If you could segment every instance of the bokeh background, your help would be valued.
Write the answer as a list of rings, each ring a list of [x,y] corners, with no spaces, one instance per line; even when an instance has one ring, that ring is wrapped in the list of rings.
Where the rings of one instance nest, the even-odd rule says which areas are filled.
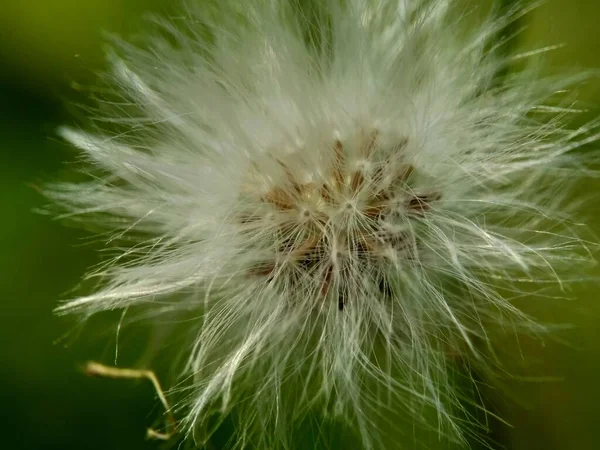
[[[129,450],[158,448],[158,444],[144,440],[145,430],[161,413],[149,384],[92,379],[83,376],[79,367],[87,359],[100,359],[110,364],[115,338],[100,342],[77,338],[80,331],[72,320],[54,317],[52,310],[76,285],[88,266],[99,263],[101,243],[90,239],[90,234],[34,212],[47,203],[36,189],[45,182],[68,176],[70,162],[75,161],[76,153],[54,136],[58,125],[71,122],[80,111],[72,105],[86,100],[86,87],[95,84],[95,73],[105,69],[103,32],[108,31],[127,37],[142,29],[145,14],[177,14],[175,5],[169,0],[1,0],[0,7],[0,301],[0,449],[76,449]],[[558,332],[555,339],[544,341],[500,342],[507,366],[520,376],[504,377],[504,387],[484,390],[489,402],[509,425],[493,422],[491,434],[505,448],[519,450],[583,450],[600,448],[600,285],[587,281],[568,293],[571,299],[558,302],[530,301],[523,306],[541,320],[573,324],[572,328]],[[600,68],[600,2],[596,0],[547,0],[522,21],[527,27],[516,44],[527,50],[543,44],[566,43],[565,47],[546,55],[547,71]],[[600,116],[600,78],[593,77],[579,88],[580,104],[589,109],[578,121]],[[593,196],[587,210],[594,231],[600,231],[600,182],[587,181],[580,192]],[[586,275],[599,276],[600,269]],[[129,349],[135,354],[135,339]]]

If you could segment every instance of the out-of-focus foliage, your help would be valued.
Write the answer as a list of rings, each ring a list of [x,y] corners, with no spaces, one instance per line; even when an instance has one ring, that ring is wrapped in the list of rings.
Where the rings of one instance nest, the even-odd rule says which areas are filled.
[[[9,66],[9,71],[29,81],[32,88],[42,91],[50,89],[57,83],[76,80],[80,81],[94,71],[99,69],[104,64],[104,54],[103,33],[107,32],[125,35],[138,31],[143,20],[142,16],[151,12],[169,14],[173,2],[162,0],[6,0],[0,3],[0,52],[3,64]],[[8,71],[3,66],[3,72]]]
[[[103,358],[114,349],[114,342],[95,347],[71,346],[79,331],[71,320],[60,320],[53,316],[52,310],[78,282],[87,266],[100,262],[99,246],[89,242],[89,235],[31,211],[47,203],[36,189],[40,184],[61,177],[75,154],[55,137],[55,127],[68,120],[67,103],[84,95],[73,86],[93,84],[93,74],[104,67],[103,30],[127,35],[139,28],[143,21],[140,16],[152,10],[158,11],[168,5],[160,0],[5,0],[0,3],[0,197],[2,204],[0,227],[0,292],[2,303],[0,334],[0,409],[1,449],[125,449],[129,450],[158,448],[156,444],[144,441],[145,428],[162,412],[155,411],[154,394],[151,387],[145,384],[100,382],[83,376],[78,365],[90,358]],[[105,332],[112,336],[113,328]]]
[[[597,416],[600,409],[600,385],[597,381],[600,370],[600,335],[597,330],[600,317],[600,287],[598,281],[600,267],[581,275],[583,281],[571,291],[552,293],[563,298],[533,300],[524,297],[518,305],[544,323],[571,325],[540,341],[507,339],[503,348],[502,362],[518,377],[503,376],[506,390],[496,390],[490,396],[498,407],[498,411],[509,424],[503,431],[509,438],[504,441],[506,448],[518,450],[560,450],[600,448],[600,431],[597,426]],[[600,3],[595,0],[550,0],[541,4],[522,25],[526,27],[519,42],[519,48],[528,51],[544,45],[565,44],[543,56],[545,72],[558,74],[588,70],[592,72],[588,81],[579,86],[577,108],[586,110],[575,122],[576,127],[600,116],[600,41],[600,29],[593,17],[600,15]],[[600,231],[600,180],[587,180],[579,186],[573,202],[587,200],[580,221],[588,221],[597,242]],[[600,153],[600,146],[597,142],[583,151]]]

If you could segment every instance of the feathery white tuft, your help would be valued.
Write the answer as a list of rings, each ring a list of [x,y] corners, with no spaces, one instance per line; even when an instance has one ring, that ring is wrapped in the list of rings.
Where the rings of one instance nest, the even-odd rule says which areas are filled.
[[[429,425],[461,440],[458,397],[453,388],[451,354],[485,364],[481,348],[498,324],[537,329],[505,296],[519,295],[523,278],[538,286],[564,279],[559,270],[590,259],[564,204],[570,203],[568,187],[583,171],[573,150],[597,138],[591,125],[572,131],[564,128],[571,109],[558,107],[552,96],[575,80],[540,79],[534,70],[504,72],[518,56],[503,56],[498,34],[520,11],[487,21],[471,33],[447,1],[374,0],[326,1],[310,10],[273,0],[238,2],[230,0],[215,6],[193,6],[184,31],[166,21],[146,51],[121,44],[123,58],[113,57],[113,80],[126,101],[112,106],[123,111],[103,121],[110,131],[91,134],[66,127],[60,134],[83,151],[94,176],[88,184],[56,185],[51,195],[75,214],[89,216],[90,223],[106,225],[116,239],[126,236],[139,241],[98,274],[109,280],[99,292],[64,304],[59,311],[89,313],[140,306],[153,315],[178,313],[196,333],[188,348],[181,349],[188,362],[180,374],[190,382],[181,405],[186,414],[182,427],[192,432],[217,411],[224,417],[233,411],[238,427],[233,447],[294,448],[289,432],[312,411],[350,423],[367,449],[403,447],[401,442],[383,445],[381,425],[392,409],[419,418],[431,407],[438,417]]]

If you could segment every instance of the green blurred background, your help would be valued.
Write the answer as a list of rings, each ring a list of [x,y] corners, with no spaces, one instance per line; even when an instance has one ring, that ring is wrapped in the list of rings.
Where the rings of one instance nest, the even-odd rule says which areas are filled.
[[[75,287],[88,266],[100,262],[100,244],[90,239],[90,234],[31,211],[46,204],[35,186],[64,177],[77,154],[53,135],[57,126],[74,119],[70,102],[79,102],[87,94],[79,87],[94,84],[94,73],[105,68],[103,30],[129,36],[141,28],[145,13],[170,14],[174,6],[167,0],[2,0],[0,7],[0,193],[2,217],[0,224],[0,293],[3,306],[0,327],[0,449],[153,449],[158,445],[144,440],[145,429],[161,414],[150,386],[143,383],[113,382],[84,377],[78,366],[87,359],[99,359],[110,364],[114,347],[114,336],[101,342],[77,338],[78,330],[72,320],[55,318],[51,310]],[[550,303],[537,300],[523,305],[540,319],[576,325],[544,343],[521,341],[519,348],[509,339],[500,345],[508,356],[506,365],[524,378],[504,378],[505,389],[486,389],[487,400],[512,426],[494,425],[493,437],[508,449],[580,450],[600,448],[600,326],[599,287],[586,282],[570,293],[574,300]],[[529,28],[522,35],[518,44],[527,49],[543,44],[566,43],[566,47],[547,55],[548,70],[600,67],[600,0],[550,0],[524,19]],[[600,80],[594,77],[580,88],[580,101],[589,108],[588,119],[600,115]],[[594,231],[600,231],[600,198],[588,206]],[[587,194],[599,192],[599,182],[587,182],[583,188]],[[520,367],[522,359],[528,361],[526,370]]]

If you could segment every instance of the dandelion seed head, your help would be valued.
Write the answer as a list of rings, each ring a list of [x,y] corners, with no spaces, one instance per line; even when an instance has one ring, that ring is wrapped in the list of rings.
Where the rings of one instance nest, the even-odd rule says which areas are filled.
[[[453,388],[451,354],[456,353],[480,362],[486,358],[477,343],[489,344],[491,330],[498,325],[536,331],[538,327],[513,305],[506,293],[522,294],[521,278],[537,284],[566,282],[562,269],[591,259],[567,208],[570,186],[583,166],[573,151],[597,138],[595,122],[571,131],[565,125],[572,107],[553,103],[553,96],[578,79],[538,79],[533,68],[499,76],[513,61],[492,44],[499,31],[521,13],[517,10],[493,17],[468,34],[447,1],[325,1],[314,7],[315,21],[291,3],[264,0],[241,5],[234,1],[190,7],[183,31],[172,22],[161,22],[146,51],[118,41],[120,57],[112,56],[112,79],[122,100],[104,102],[117,112],[97,120],[95,134],[64,127],[60,134],[82,151],[93,178],[88,183],[54,185],[49,193],[73,215],[108,228],[114,241],[127,236],[136,243],[93,274],[106,280],[98,292],[65,303],[59,311],[92,313],[132,307],[145,311],[141,317],[171,315],[183,318],[195,337],[181,351],[187,362],[181,369],[183,428],[191,434],[214,414],[236,416],[237,447],[292,448],[288,431],[312,411],[350,424],[366,449],[381,448],[382,429],[391,411],[422,419],[430,408],[436,417],[425,420],[438,433],[462,440],[458,395]]]

